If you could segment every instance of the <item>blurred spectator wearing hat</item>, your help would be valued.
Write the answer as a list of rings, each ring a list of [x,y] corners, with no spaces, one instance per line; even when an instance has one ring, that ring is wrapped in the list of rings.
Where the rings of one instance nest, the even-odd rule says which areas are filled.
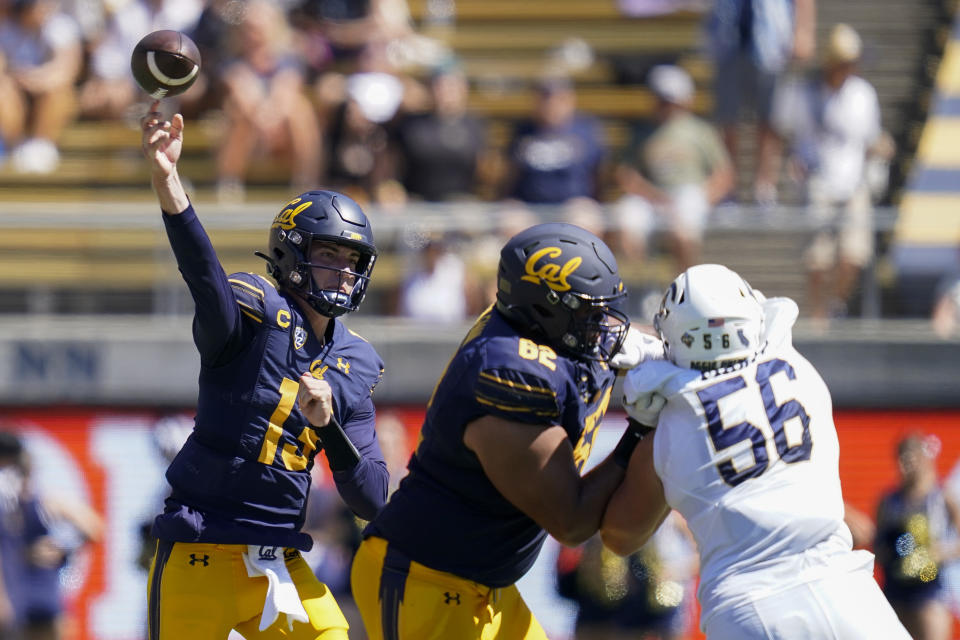
[[[792,175],[803,184],[815,236],[805,256],[808,278],[808,298],[811,317],[823,322],[834,316],[845,315],[848,301],[857,284],[862,270],[872,260],[874,249],[873,198],[884,191],[886,186],[884,170],[894,151],[893,139],[881,129],[879,100],[874,86],[855,73],[862,51],[862,41],[853,27],[840,23],[831,30],[821,69],[803,82],[785,84],[776,95],[773,115],[775,129],[790,143],[790,167]]]
[[[655,121],[652,127],[639,128],[616,170],[617,183],[625,195],[617,206],[624,234],[635,234],[625,241],[635,246],[652,225],[654,216],[661,218],[676,263],[675,269],[681,271],[698,262],[708,213],[732,190],[734,173],[730,159],[718,134],[710,124],[692,113],[690,107],[694,93],[693,81],[686,71],[674,65],[659,65],[650,70],[647,83],[657,98]]]
[[[26,173],[49,173],[55,170],[59,162],[57,143],[64,129],[75,117],[77,100],[74,85],[82,66],[82,46],[79,27],[71,17],[61,10],[59,0],[14,0],[3,4],[0,17],[0,133],[3,145],[13,146],[12,157],[14,169]]]
[[[896,455],[900,477],[898,486],[884,494],[878,506],[874,552],[884,575],[883,590],[898,616],[913,638],[927,640],[948,640],[951,636],[952,619],[947,606],[943,568],[946,563],[960,557],[960,545],[956,537],[960,520],[960,508],[952,497],[943,490],[937,475],[936,460],[941,448],[940,439],[933,435],[916,432],[907,435],[897,444]]]
[[[507,152],[508,158],[507,180],[505,195],[529,204],[561,204],[574,197],[598,198],[601,168],[606,152],[606,145],[600,123],[592,117],[578,112],[576,108],[576,94],[570,79],[565,76],[547,76],[538,83],[532,117],[520,123],[514,130]]]
[[[756,117],[756,166],[753,178],[753,194],[756,202],[764,206],[773,206],[777,199],[777,182],[780,171],[781,142],[771,126],[772,96],[779,81],[793,67],[805,64],[814,55],[815,47],[816,0],[712,0],[707,29],[714,70],[715,117],[731,158],[737,158],[739,124],[744,100],[748,98]]]

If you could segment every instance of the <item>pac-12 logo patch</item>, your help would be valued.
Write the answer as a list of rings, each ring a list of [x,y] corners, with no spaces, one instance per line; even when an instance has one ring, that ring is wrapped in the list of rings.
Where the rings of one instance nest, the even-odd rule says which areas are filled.
[[[307,339],[307,333],[305,329],[300,326],[296,326],[294,333],[294,345],[297,350],[301,349],[304,345]]]

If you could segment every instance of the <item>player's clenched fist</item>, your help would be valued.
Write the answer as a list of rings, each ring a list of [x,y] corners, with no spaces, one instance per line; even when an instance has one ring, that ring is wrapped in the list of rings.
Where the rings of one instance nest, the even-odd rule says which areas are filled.
[[[300,411],[311,425],[321,427],[328,424],[333,414],[333,404],[332,391],[328,382],[313,377],[312,373],[306,372],[300,376],[299,384],[298,399]]]

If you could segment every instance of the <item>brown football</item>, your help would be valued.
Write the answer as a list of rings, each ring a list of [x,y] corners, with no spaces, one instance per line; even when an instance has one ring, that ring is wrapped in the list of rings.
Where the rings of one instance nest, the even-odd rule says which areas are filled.
[[[187,90],[195,81],[199,72],[201,60],[199,51],[195,43],[184,33],[172,30],[160,30],[151,33],[142,38],[134,48],[131,58],[131,71],[138,85],[155,100],[180,94]]]

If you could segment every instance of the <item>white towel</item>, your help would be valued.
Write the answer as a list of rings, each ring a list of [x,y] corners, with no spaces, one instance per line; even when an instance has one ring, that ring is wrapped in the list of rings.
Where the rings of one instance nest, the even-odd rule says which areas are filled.
[[[292,631],[294,620],[307,623],[309,619],[300,599],[299,595],[286,567],[282,547],[275,547],[260,545],[248,545],[247,549],[242,555],[248,576],[265,576],[268,580],[268,588],[258,630],[263,631],[273,624],[280,613],[286,613],[288,630]]]

